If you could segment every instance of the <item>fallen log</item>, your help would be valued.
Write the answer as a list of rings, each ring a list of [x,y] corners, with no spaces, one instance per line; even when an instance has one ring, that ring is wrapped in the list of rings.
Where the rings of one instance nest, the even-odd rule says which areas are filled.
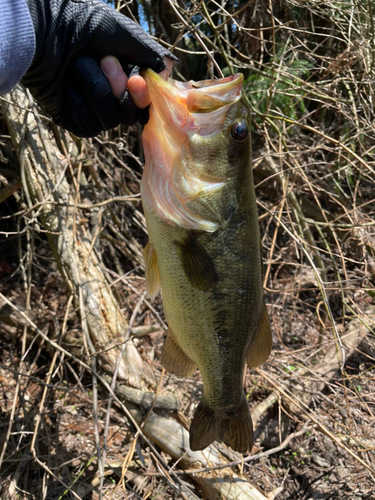
[[[153,408],[156,410],[177,411],[180,409],[180,403],[174,395],[170,394],[157,394],[153,392],[147,392],[122,385],[117,383],[114,390],[116,395],[127,403],[132,403],[146,410]],[[112,378],[107,375],[103,375],[104,381],[105,379],[110,386]]]

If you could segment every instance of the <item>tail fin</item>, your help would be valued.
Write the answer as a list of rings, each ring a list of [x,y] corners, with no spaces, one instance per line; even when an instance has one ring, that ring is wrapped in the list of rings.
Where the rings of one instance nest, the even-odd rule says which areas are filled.
[[[242,402],[238,407],[225,409],[217,411],[210,408],[205,402],[203,397],[197,408],[190,427],[190,447],[192,451],[202,450],[208,446],[217,439],[220,439],[234,450],[243,453],[252,448],[253,444],[253,425],[246,398],[244,396]]]

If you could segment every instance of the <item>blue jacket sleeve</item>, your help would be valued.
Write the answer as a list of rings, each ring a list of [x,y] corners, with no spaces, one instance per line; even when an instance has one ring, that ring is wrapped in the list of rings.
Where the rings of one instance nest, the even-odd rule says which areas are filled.
[[[0,0],[0,94],[4,94],[10,91],[21,79],[28,69],[32,61],[35,50],[35,33],[26,0]]]

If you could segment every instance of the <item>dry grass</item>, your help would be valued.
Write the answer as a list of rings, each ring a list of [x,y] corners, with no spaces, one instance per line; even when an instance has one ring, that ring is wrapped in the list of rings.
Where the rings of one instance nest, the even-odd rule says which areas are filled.
[[[371,2],[243,2],[175,3],[161,2],[153,24],[165,43],[176,46],[175,53],[182,59],[175,78],[220,76],[205,52],[209,51],[225,74],[242,70],[246,81],[245,88],[254,113],[253,160],[264,254],[266,299],[274,334],[274,347],[269,361],[259,370],[246,373],[245,385],[251,408],[258,413],[254,454],[237,466],[254,485],[280,499],[374,499],[375,449],[375,322],[373,310],[375,291],[375,174],[374,105],[375,35]],[[63,350],[87,360],[80,319],[62,279],[37,216],[39,207],[30,210],[26,194],[20,187],[20,172],[4,121],[0,141],[0,274],[2,295],[28,316],[49,339],[56,340],[63,349],[59,352],[34,332],[22,315],[3,302],[0,306],[0,497],[5,499],[116,498],[168,499],[183,498],[186,485],[193,498],[203,498],[191,474],[184,472],[165,454],[161,453],[162,462],[142,437],[134,441],[135,429],[115,403],[108,404],[108,393],[101,385],[96,392],[90,371],[63,354]],[[142,250],[147,240],[139,196],[142,161],[140,129],[125,131],[120,127],[93,140],[73,142],[60,131],[66,146],[62,166],[70,162],[67,176],[72,189],[76,189],[76,223],[91,232],[94,249],[132,327],[155,326],[154,331],[134,340],[162,386],[162,393],[174,393],[181,401],[180,421],[188,425],[203,389],[198,373],[188,380],[164,374],[158,361],[165,329],[160,296],[151,303],[146,299]],[[341,340],[354,320],[361,335],[351,348]],[[106,450],[106,460],[98,464],[98,445]],[[170,480],[172,465],[178,479]],[[98,479],[101,466],[105,479]],[[331,371],[321,372],[331,362]],[[122,471],[125,456],[127,469]]]

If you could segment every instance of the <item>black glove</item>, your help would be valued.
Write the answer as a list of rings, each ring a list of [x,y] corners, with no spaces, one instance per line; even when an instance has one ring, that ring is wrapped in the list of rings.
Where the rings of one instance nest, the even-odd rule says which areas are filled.
[[[114,127],[121,122],[131,126],[138,120],[146,124],[148,117],[148,110],[138,110],[127,91],[122,100],[118,101],[113,95],[110,85],[99,65],[100,61],[104,56],[112,55],[118,58],[126,74],[134,74],[138,67],[149,67],[158,73],[165,69],[164,56],[177,60],[171,53],[156,42],[135,23],[100,0],[27,0],[33,22],[36,36],[36,51],[33,61],[22,82],[31,92],[46,113],[50,115],[55,123],[62,126],[80,137],[92,137],[100,132]]]

